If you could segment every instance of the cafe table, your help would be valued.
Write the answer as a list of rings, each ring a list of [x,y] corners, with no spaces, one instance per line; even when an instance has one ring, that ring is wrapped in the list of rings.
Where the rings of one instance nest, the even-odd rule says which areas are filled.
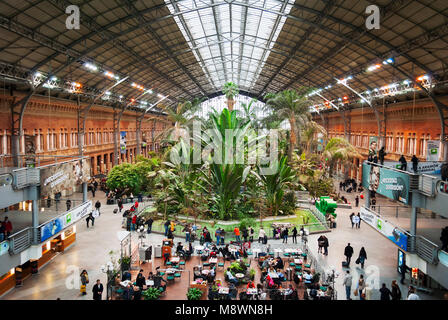
[[[274,249],[274,252],[277,257],[281,256],[280,255],[281,252],[282,254],[283,250],[281,249]]]
[[[180,261],[180,257],[178,256],[174,256],[169,260],[173,263],[179,263]]]
[[[210,264],[216,264],[218,262],[218,258],[210,258],[209,261]]]
[[[246,292],[247,295],[254,295],[258,293],[256,292],[258,292],[256,288],[248,288]]]
[[[294,263],[297,265],[299,265],[303,264],[303,263],[302,259],[294,259]]]
[[[154,286],[154,281],[152,280],[146,280],[146,286],[150,287]]]
[[[229,294],[229,288],[227,287],[220,287],[218,291],[219,293],[220,294],[224,294],[222,295]]]
[[[245,275],[241,273],[236,273],[235,276],[236,278],[241,279],[245,277]]]
[[[120,285],[124,287],[126,287],[131,284],[133,283],[133,282],[129,280],[125,280],[125,281],[120,282]]]
[[[204,246],[195,246],[195,249],[198,253],[204,250]]]

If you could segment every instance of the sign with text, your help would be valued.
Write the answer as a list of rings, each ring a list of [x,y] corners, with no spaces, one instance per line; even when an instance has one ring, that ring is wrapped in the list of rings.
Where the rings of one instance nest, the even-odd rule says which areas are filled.
[[[121,131],[120,134],[120,153],[122,154],[126,154],[126,140],[127,132],[125,131]]]
[[[362,181],[363,187],[389,198],[407,204],[409,203],[409,176],[408,174],[391,169],[365,163],[363,165],[363,174]]]
[[[41,227],[41,242],[43,242],[60,232],[65,228],[80,220],[80,219],[89,214],[92,210],[92,202],[88,201],[77,207],[67,212],[66,214],[51,221]]]
[[[407,251],[408,236],[403,232],[390,223],[386,221],[377,215],[372,211],[364,207],[361,207],[360,212],[361,219],[376,230],[382,234],[398,246],[401,250]]]
[[[417,168],[417,174],[441,175],[441,167],[443,163],[442,162],[432,161],[427,161],[425,162],[419,162]],[[401,163],[396,161],[384,161],[384,166],[392,167],[401,170]],[[409,172],[414,173],[412,166],[408,166],[406,171]]]
[[[427,161],[438,161],[439,159],[439,155],[440,141],[436,140],[428,140],[427,143],[427,155],[426,157]]]
[[[86,159],[81,160],[75,160],[49,166],[45,167],[40,170],[41,181],[40,186],[41,196],[47,196],[54,195],[64,190],[72,190],[74,186],[90,181],[90,162]]]

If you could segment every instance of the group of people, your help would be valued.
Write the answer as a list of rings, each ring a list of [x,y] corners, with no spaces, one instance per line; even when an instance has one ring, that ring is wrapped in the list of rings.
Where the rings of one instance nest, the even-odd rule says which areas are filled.
[[[7,216],[4,219],[4,221],[0,222],[0,242],[1,242],[7,239],[11,234],[13,228],[12,225],[11,221],[9,220]]]
[[[350,221],[353,229],[354,227],[358,229],[360,228],[361,220],[360,213],[359,213],[356,215],[353,211],[352,214],[350,216]]]
[[[346,179],[345,181],[341,181],[339,184],[339,189],[345,191],[349,193],[354,192],[356,192],[358,187],[358,184],[355,179]]]
[[[354,250],[352,246],[348,243],[344,250],[344,255],[346,258],[346,265],[344,266],[348,267],[350,266],[352,255],[353,257]],[[355,264],[360,264],[361,268],[364,268],[365,260],[367,260],[367,255],[366,251],[364,247],[363,246],[360,250],[358,257],[358,258],[355,262],[357,263]]]
[[[102,294],[104,290],[104,289],[103,285],[99,279],[98,279],[95,284],[92,288],[93,298],[93,300],[102,300]],[[89,284],[89,279],[88,274],[86,270],[83,270],[80,275],[80,283],[81,281],[80,291],[82,295],[87,295],[87,291],[86,289],[88,282]]]

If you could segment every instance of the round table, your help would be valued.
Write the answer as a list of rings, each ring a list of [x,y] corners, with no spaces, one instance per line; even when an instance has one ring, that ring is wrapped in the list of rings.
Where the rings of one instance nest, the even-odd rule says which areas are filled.
[[[245,277],[245,275],[241,273],[236,273],[235,276],[236,278],[241,279]]]

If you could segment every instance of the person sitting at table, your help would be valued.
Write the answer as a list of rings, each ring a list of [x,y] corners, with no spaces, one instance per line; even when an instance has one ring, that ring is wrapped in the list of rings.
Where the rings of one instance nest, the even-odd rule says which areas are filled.
[[[266,280],[266,284],[267,288],[272,289],[275,287],[275,283],[274,281],[269,274],[269,272],[265,279]]]
[[[166,280],[165,280],[158,274],[156,275],[155,275],[153,280],[154,282],[154,287],[157,288],[163,288],[163,292],[164,291],[166,290]],[[162,283],[163,282],[165,283],[163,286]]]
[[[143,289],[143,287],[146,283],[146,280],[144,276],[143,275],[143,271],[141,268],[136,278],[135,284],[141,289]]]
[[[176,248],[176,254],[180,256],[185,256],[185,252],[183,247],[182,242],[178,242],[178,244]]]
[[[211,300],[215,300],[219,299],[219,292],[217,286],[213,285],[211,285],[209,286],[208,299]]]
[[[141,300],[142,294],[142,288],[141,288],[138,286],[133,286],[132,289],[133,289],[133,293],[132,300]]]
[[[309,288],[311,287],[312,283],[313,277],[309,271],[305,271],[307,272],[303,275],[304,282],[306,287]]]
[[[232,284],[238,285],[239,282],[237,278],[231,273],[230,268],[228,268],[226,273],[227,279],[230,283],[234,283]]]
[[[193,280],[197,280],[195,279],[199,278],[203,279],[203,275],[202,274],[197,266],[196,265],[193,269],[193,276],[194,276]]]
[[[214,281],[216,274],[215,268],[217,267],[213,267],[208,274],[206,278],[207,278],[206,280],[210,283],[214,282]]]
[[[127,285],[125,289],[124,289],[122,294],[123,298],[123,300],[131,300],[133,296],[134,291],[133,290],[132,286],[130,285],[131,284]]]
[[[279,257],[277,257],[276,260],[275,267],[278,269],[282,269],[284,268],[284,264],[282,259]]]
[[[149,272],[147,280],[154,280],[154,276],[152,272]]]
[[[289,285],[288,290],[287,288],[285,292],[284,296],[285,294],[285,299],[290,300],[292,295],[294,291],[292,285]]]

